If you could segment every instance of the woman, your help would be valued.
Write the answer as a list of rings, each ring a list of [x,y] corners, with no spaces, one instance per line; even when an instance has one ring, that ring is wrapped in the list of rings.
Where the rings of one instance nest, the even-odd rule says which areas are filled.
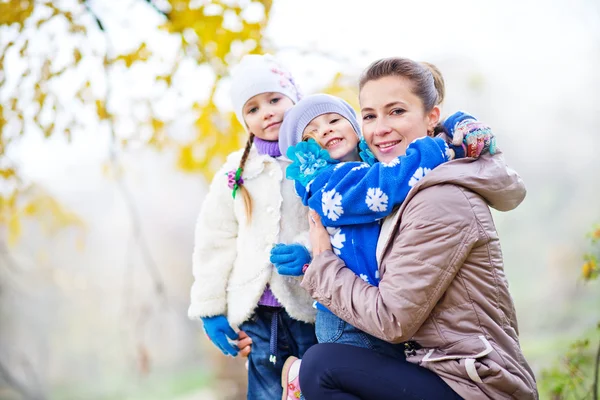
[[[377,255],[381,282],[378,287],[369,285],[347,268],[332,250],[328,235],[315,212],[311,213],[311,238],[313,249],[313,261],[307,269],[302,284],[312,297],[347,322],[372,335],[393,343],[406,342],[406,359],[392,358],[364,349],[338,344],[320,344],[312,347],[305,355],[300,372],[300,382],[306,399],[510,399],[538,399],[535,379],[519,347],[515,310],[504,273],[500,243],[488,205],[502,211],[514,209],[525,197],[525,188],[519,176],[506,167],[498,151],[494,156],[484,155],[479,160],[463,159],[449,162],[428,173],[415,185],[400,208],[384,221],[379,239]],[[405,152],[409,143],[434,131],[440,116],[439,104],[444,92],[442,79],[434,76],[429,68],[409,59],[393,58],[376,61],[364,72],[360,82],[360,101],[363,120],[363,136],[378,161],[389,162]]]

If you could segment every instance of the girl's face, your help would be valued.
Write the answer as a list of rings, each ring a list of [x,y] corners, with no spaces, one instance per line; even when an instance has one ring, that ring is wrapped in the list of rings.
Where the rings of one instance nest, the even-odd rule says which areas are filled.
[[[435,106],[431,111],[426,112],[420,98],[413,93],[411,82],[404,77],[390,76],[367,82],[363,87],[359,97],[363,122],[362,128],[365,141],[377,159],[386,163],[406,153],[407,146],[415,139],[426,136],[438,124],[440,112],[439,107]]]
[[[280,93],[274,92],[268,92],[259,94],[249,99],[245,104],[242,110],[244,120],[250,132],[260,139],[271,141],[277,141],[279,137],[279,130],[284,117],[284,113],[294,105],[291,99]]]
[[[356,161],[360,160],[357,147],[359,142],[358,136],[351,124],[347,119],[336,113],[326,113],[315,118],[304,128],[302,139],[305,140],[312,138],[323,148],[327,150],[331,158],[342,161]]]

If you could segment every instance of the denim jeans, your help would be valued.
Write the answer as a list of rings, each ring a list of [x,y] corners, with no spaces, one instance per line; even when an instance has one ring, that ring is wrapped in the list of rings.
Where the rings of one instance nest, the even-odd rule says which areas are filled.
[[[283,308],[278,308],[259,306],[250,320],[240,325],[240,329],[246,332],[252,338],[252,348],[248,360],[248,385],[247,400],[263,400],[278,399],[282,398],[281,376],[283,364],[288,357],[293,355],[301,359],[309,347],[317,343],[314,325],[292,319]],[[270,343],[272,327],[272,319],[277,311],[277,332],[276,361],[274,365],[270,360]]]
[[[316,324],[315,329],[317,338],[319,343],[333,343],[346,344],[358,347],[370,349],[382,354],[397,358],[405,359],[404,344],[392,344],[377,338],[362,331],[348,323],[329,311],[317,310]]]

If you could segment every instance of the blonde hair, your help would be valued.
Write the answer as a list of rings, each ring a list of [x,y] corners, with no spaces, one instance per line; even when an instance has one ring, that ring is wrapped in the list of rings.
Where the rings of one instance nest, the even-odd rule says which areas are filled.
[[[247,219],[248,223],[252,217],[252,199],[249,192],[244,186],[243,181],[239,181],[241,182],[237,182],[244,204]],[[240,178],[241,177],[253,143],[255,135],[251,132],[246,144],[238,169]]]

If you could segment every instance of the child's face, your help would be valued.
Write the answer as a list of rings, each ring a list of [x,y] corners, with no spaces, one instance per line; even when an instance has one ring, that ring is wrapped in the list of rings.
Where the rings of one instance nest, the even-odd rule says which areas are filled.
[[[306,127],[303,132],[303,140],[307,140],[312,137],[320,146],[328,151],[330,156],[334,159],[342,161],[356,161],[360,160],[357,148],[359,141],[358,135],[348,120],[337,113],[328,113],[319,116],[312,120]]]
[[[280,93],[274,92],[268,92],[254,96],[247,101],[242,110],[244,120],[250,132],[260,139],[272,141],[277,141],[279,137],[279,130],[283,119],[284,113],[294,105],[291,99]]]

